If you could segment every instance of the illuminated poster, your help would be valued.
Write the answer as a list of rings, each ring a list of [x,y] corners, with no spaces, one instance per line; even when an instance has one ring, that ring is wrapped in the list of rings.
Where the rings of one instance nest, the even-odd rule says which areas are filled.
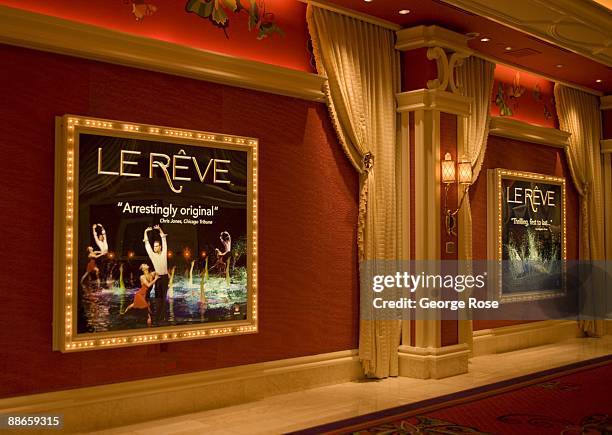
[[[495,208],[489,208],[491,220],[489,226],[493,233],[491,249],[495,259],[499,260],[499,290],[502,301],[532,300],[563,294],[565,290],[565,282],[564,269],[566,256],[565,237],[565,179],[546,175],[496,169],[489,172],[490,202]]]
[[[63,223],[56,231],[57,262],[56,296],[58,300],[56,318],[62,318],[62,331],[56,330],[56,348],[65,351],[256,332],[255,269],[256,201],[256,139],[72,116],[61,119],[62,143],[58,148],[57,165],[57,199]]]

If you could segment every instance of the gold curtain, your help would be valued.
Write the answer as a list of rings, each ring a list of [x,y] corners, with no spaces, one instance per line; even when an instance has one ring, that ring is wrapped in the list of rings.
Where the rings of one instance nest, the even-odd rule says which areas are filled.
[[[579,260],[604,260],[603,239],[604,235],[601,154],[600,149],[601,123],[598,97],[556,83],[554,90],[557,111],[559,119],[560,129],[571,133],[566,153],[572,178],[580,197],[579,248]],[[580,324],[583,330],[591,336],[601,336],[604,332],[604,320],[581,320]]]
[[[472,166],[472,184],[476,181],[480,172],[486,149],[490,119],[490,98],[493,87],[495,64],[473,56],[464,60],[462,65],[456,71],[456,78],[462,94],[471,99],[470,110],[470,116],[460,119],[462,136],[461,140],[463,157],[470,161]],[[462,273],[471,275],[472,271],[469,262],[473,258],[472,245],[472,218],[470,198],[468,193],[458,214],[458,230],[459,260],[461,260]],[[468,316],[463,316],[460,320],[464,325],[460,330],[460,342],[467,343],[469,347],[473,348],[473,333],[472,322]],[[465,300],[470,296],[469,292],[464,292],[461,297]]]
[[[463,65],[456,69],[456,75],[462,94],[471,99],[470,115],[461,119],[463,132],[463,152],[472,165],[472,184],[478,179],[482,165],[486,149],[490,120],[490,104],[494,78],[495,63],[472,56],[463,61]],[[460,260],[472,260],[472,219],[469,195],[467,195],[459,214],[460,251]]]
[[[347,156],[360,175],[359,215],[358,220],[358,249],[360,262],[371,260],[395,260],[398,253],[395,172],[396,146],[396,109],[395,96],[398,89],[399,75],[399,56],[394,48],[395,36],[393,31],[309,4],[307,11],[307,20],[319,74],[327,77],[326,98],[330,114],[340,142]],[[377,377],[396,376],[398,372],[398,361],[397,350],[400,339],[400,322],[393,320],[360,320],[359,343],[359,354],[366,376]]]

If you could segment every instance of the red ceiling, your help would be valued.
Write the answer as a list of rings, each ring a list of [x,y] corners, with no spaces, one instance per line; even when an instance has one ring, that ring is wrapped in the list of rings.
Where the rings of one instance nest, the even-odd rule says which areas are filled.
[[[462,10],[437,0],[405,0],[399,1],[375,0],[368,2],[361,0],[331,0],[333,3],[390,21],[405,27],[420,25],[439,25],[460,33],[477,32],[492,39],[489,43],[480,42],[479,38],[472,39],[468,45],[473,49],[506,62],[566,81],[578,84],[606,93],[612,93],[612,68],[545,42],[487,19]],[[525,57],[513,56],[505,51],[506,46],[513,47],[513,51],[527,48],[539,52]],[[407,9],[411,11],[408,15],[399,15],[399,9]],[[596,83],[595,79],[601,79],[603,83]],[[562,64],[563,68],[557,68],[557,64]]]

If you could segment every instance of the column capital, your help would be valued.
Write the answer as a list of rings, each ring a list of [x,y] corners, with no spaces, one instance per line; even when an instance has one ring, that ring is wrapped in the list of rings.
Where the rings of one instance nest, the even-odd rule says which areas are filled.
[[[420,89],[412,91],[404,92],[396,94],[397,108],[397,112],[409,112],[419,110],[435,110],[460,116],[469,116],[471,99],[463,96],[459,94],[437,89]]]

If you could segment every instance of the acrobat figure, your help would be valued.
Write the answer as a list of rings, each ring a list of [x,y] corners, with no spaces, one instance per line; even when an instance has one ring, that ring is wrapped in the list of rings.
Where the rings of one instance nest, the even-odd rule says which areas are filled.
[[[99,252],[103,255],[108,255],[108,242],[106,236],[106,232],[102,224],[98,223],[92,226],[93,235],[95,242],[99,249]],[[99,233],[96,230],[98,226],[101,229]]]
[[[155,321],[158,326],[161,321],[166,321],[166,297],[169,283],[167,259],[167,236],[158,224],[157,226],[145,228],[143,242],[144,242],[146,251],[153,265],[158,280],[155,286],[155,299],[157,300],[155,314]],[[151,246],[148,233],[152,231],[154,229],[159,231],[160,240],[155,239],[153,243],[153,249]]]
[[[106,232],[102,224],[97,223],[92,226],[93,239],[98,247],[101,254],[102,259],[100,261],[100,268],[103,275],[102,279],[107,279],[108,275],[108,243],[107,239]],[[97,230],[98,226],[100,229],[99,233]]]
[[[100,287],[100,276],[99,269],[96,263],[96,259],[104,255],[98,251],[94,251],[92,246],[87,247],[88,257],[88,261],[85,274],[82,277],[80,281],[81,285],[85,285],[84,284],[85,279],[89,277],[91,283],[91,274],[95,275],[97,282],[97,286]]]
[[[149,267],[145,262],[139,268],[143,273],[140,277],[141,288],[135,293],[133,302],[125,310],[121,315],[125,315],[130,309],[146,309],[148,314],[147,317],[147,326],[151,326],[151,314],[150,305],[147,299],[147,295],[152,286],[161,278],[154,272],[149,272]]]
[[[223,231],[220,235],[220,240],[223,246],[223,251],[222,251],[215,247],[215,251],[217,256],[216,264],[212,267],[218,267],[219,272],[225,272],[227,265],[227,259],[230,258],[231,246],[231,236],[228,231]]]

